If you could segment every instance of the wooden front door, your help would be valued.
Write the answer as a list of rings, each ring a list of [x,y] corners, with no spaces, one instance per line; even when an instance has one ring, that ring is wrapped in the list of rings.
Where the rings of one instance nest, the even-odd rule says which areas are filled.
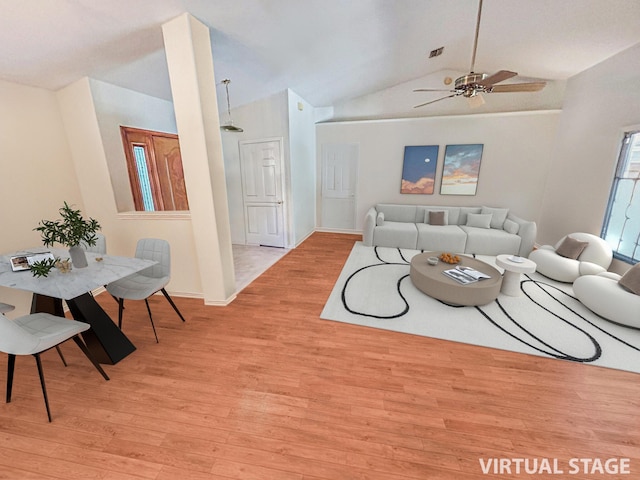
[[[186,187],[183,174],[183,170],[178,136],[174,134],[144,130],[128,127],[120,127],[126,156],[130,182],[135,207],[137,211],[189,210]]]
[[[186,188],[183,175],[183,170],[178,136],[160,136],[154,135],[153,140],[156,169],[157,170],[164,210],[189,210]]]

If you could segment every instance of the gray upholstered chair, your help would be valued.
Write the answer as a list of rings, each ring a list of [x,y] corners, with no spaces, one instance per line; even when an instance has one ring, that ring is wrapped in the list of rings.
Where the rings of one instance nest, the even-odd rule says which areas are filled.
[[[49,422],[51,422],[51,415],[40,356],[41,353],[57,346],[70,339],[74,341],[105,379],[110,379],[88,350],[79,336],[80,333],[91,328],[89,324],[54,316],[47,313],[35,313],[11,320],[0,313],[0,351],[8,354],[7,386],[6,393],[6,402],[11,403],[14,370],[16,355],[31,355],[35,357]]]
[[[95,237],[96,235],[96,241],[95,245],[90,246],[83,241],[82,246],[86,252],[89,252],[99,254],[106,254],[106,237],[101,232],[96,232]]]
[[[593,234],[579,232],[568,235],[560,239],[554,246],[544,245],[538,249],[531,252],[528,258],[537,264],[536,271],[547,277],[561,282],[572,283],[579,277],[585,275],[595,275],[606,271],[612,262],[613,254],[612,249],[606,241]],[[569,242],[575,245],[573,252],[563,254],[563,250],[571,250],[571,248],[565,248]],[[583,242],[582,251],[578,245]]]
[[[640,328],[640,295],[624,287],[621,281],[622,276],[612,272],[604,272],[597,275],[580,276],[573,284],[574,293],[578,300],[593,312],[610,321],[635,328]]]
[[[106,286],[107,291],[118,300],[119,305],[118,324],[122,330],[122,319],[125,299],[130,300],[144,300],[146,305],[153,331],[157,342],[159,342],[148,301],[150,296],[158,292],[163,294],[183,322],[184,318],[164,287],[170,282],[170,246],[167,240],[147,238],[138,240],[135,257],[143,259],[154,260],[157,264],[139,272],[111,283]]]

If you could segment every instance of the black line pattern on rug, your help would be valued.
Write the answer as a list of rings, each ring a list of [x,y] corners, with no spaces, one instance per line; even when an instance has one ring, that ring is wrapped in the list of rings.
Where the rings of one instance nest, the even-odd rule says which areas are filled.
[[[505,308],[497,298],[495,302],[506,318],[516,327],[527,335],[548,348],[548,350],[537,346],[504,328],[493,318],[479,306],[473,307],[494,326],[510,337],[534,350],[554,358],[583,363],[594,362],[602,356],[602,347],[595,337],[582,328],[550,310],[532,297],[524,287],[525,283],[530,283],[536,286],[557,303],[585,322],[611,338],[636,351],[640,351],[637,347],[614,335],[581,315],[564,302],[552,295],[544,286],[554,290],[567,297],[577,300],[576,298],[555,286],[548,283],[534,280],[529,275],[525,275],[527,279],[520,282],[520,289],[528,299],[536,305],[583,335],[590,341],[595,351],[591,356],[580,357],[569,354],[541,339],[518,322]],[[410,261],[406,259],[400,248],[395,249],[403,262],[390,262],[382,259],[378,247],[374,247],[375,256],[381,263],[364,266],[351,274],[346,281],[342,289],[341,296],[343,307],[352,314],[377,319],[393,319],[402,317],[409,312],[410,306],[402,291],[402,284],[409,276],[408,274],[400,277],[396,283],[397,293],[404,304],[404,308],[401,312],[391,315],[377,315],[356,311],[349,307],[346,292],[348,285],[355,276],[367,269],[377,267],[382,267],[386,265],[410,265]],[[459,305],[453,305],[437,300],[443,305],[453,308],[467,308]]]
[[[529,275],[525,275],[527,280],[521,280],[521,289],[524,293],[532,302],[537,304],[541,308],[546,309],[545,307],[537,302],[527,293],[523,287],[525,283],[531,282],[552,298],[555,299],[548,291],[540,286],[544,285],[554,289],[559,292],[579,302],[577,298],[548,283],[534,280]],[[566,308],[574,314],[593,327],[611,338],[636,351],[640,351],[640,348],[631,344],[609,332],[578,313],[567,305],[559,302]]]
[[[577,330],[587,336],[594,346],[595,352],[591,357],[578,357],[565,353],[539,338],[515,320],[505,309],[497,298],[495,302],[504,314],[515,326],[541,343],[557,353],[551,351],[547,351],[532,344],[507,330],[501,326],[489,315],[478,306],[475,307],[485,318],[497,328],[509,336],[523,344],[541,353],[551,356],[555,358],[569,360],[579,362],[592,362],[600,358],[602,352],[602,348],[595,338],[587,332],[545,308],[546,307],[542,307],[554,316],[567,323]]]
[[[348,277],[342,289],[341,296],[342,304],[347,311],[353,314],[371,318],[384,319],[392,319],[401,317],[408,313],[410,308],[409,304],[401,290],[401,285],[403,280],[409,277],[409,274],[400,277],[396,283],[397,292],[404,303],[405,307],[400,313],[388,316],[384,316],[369,314],[352,310],[348,305],[346,297],[346,290],[351,280],[359,273],[367,269],[375,267],[379,267],[387,265],[407,265],[408,263],[399,248],[397,250],[400,257],[405,263],[394,263],[383,260],[380,256],[378,251],[378,247],[374,247],[375,256],[381,262],[377,264],[368,265],[357,270]]]

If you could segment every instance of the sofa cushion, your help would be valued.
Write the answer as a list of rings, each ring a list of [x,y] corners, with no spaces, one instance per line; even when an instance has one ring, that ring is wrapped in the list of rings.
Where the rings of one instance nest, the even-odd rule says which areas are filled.
[[[522,238],[517,235],[510,234],[502,230],[486,228],[480,228],[469,226],[459,226],[467,235],[465,250],[466,253],[473,253],[483,255],[512,254],[517,255],[519,251]]]
[[[424,219],[428,218],[426,211],[446,211],[448,217],[447,224],[452,225],[458,224],[458,219],[459,215],[460,207],[441,206],[417,206],[415,221],[415,223],[429,223]]]
[[[429,225],[440,226],[448,225],[448,211],[444,211],[426,210],[425,215],[424,223]]]
[[[379,212],[377,213],[376,222],[376,226],[380,226],[384,224],[384,214],[383,212]]]
[[[375,227],[373,238],[373,245],[387,247],[416,249],[417,239],[418,234],[416,224],[412,222],[399,222],[389,221],[385,219],[384,225]]]
[[[589,244],[589,242],[576,240],[568,235],[556,249],[556,253],[561,256],[572,259],[577,259],[584,250]]]
[[[480,214],[468,213],[467,218],[466,225],[472,227],[489,229],[491,224],[492,214]]]
[[[467,221],[467,216],[470,212],[476,214],[481,213],[481,207],[461,207],[457,223],[459,225],[466,225]]]
[[[384,214],[385,221],[402,222],[408,222],[412,223],[416,222],[416,212],[417,206],[412,205],[377,204],[377,212],[383,212]]]
[[[520,226],[518,223],[510,219],[505,219],[505,221],[503,225],[503,229],[507,232],[511,234],[517,234],[519,230]]]
[[[637,263],[622,276],[619,281],[618,284],[636,295],[640,295],[640,263]]]
[[[497,229],[503,229],[503,226],[508,214],[509,210],[506,208],[496,208],[483,206],[481,210],[481,214],[491,214],[492,216],[490,227]]]
[[[436,226],[424,224],[416,224],[418,232],[417,248],[418,250],[442,252],[461,253],[465,252],[467,234],[459,226],[455,225]]]

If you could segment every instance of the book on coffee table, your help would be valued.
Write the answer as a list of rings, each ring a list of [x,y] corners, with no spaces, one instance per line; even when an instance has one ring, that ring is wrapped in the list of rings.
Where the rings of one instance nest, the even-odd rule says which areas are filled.
[[[444,270],[442,273],[448,276],[453,279],[459,283],[463,284],[467,284],[474,283],[480,280],[491,278],[490,276],[470,267],[458,266],[452,269]]]

